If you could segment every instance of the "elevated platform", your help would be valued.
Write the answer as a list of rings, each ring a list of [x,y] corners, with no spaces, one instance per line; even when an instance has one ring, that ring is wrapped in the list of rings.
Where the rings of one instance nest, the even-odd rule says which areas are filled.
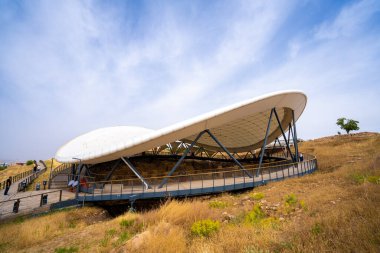
[[[41,213],[46,212],[50,210],[62,207],[66,201],[75,201],[76,202],[74,193],[64,190],[41,190],[39,191],[34,191],[20,192],[14,193],[4,200],[0,201],[0,222],[3,220],[11,219],[22,216]]]
[[[269,182],[282,180],[288,178],[301,176],[311,173],[317,169],[317,161],[314,157],[306,155],[308,159],[298,163],[278,164],[263,166],[259,172],[258,168],[246,168],[253,176],[252,178],[248,176],[241,170],[231,170],[215,172],[210,172],[187,175],[179,175],[169,177],[167,182],[164,186],[160,188],[160,183],[164,177],[159,177],[145,178],[151,187],[149,189],[137,179],[100,181],[96,182],[88,183],[87,187],[81,187],[81,191],[77,197],[78,201],[90,202],[127,200],[133,202],[138,199],[148,199],[174,197],[182,197],[202,195],[213,194],[229,191],[241,190],[252,188],[269,183]]]

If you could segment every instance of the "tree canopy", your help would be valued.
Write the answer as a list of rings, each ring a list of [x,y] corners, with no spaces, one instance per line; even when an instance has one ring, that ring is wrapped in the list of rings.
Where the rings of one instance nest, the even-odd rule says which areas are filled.
[[[345,130],[348,135],[350,131],[360,130],[359,129],[358,123],[360,122],[352,119],[347,119],[343,117],[342,118],[338,118],[336,123],[341,129]]]

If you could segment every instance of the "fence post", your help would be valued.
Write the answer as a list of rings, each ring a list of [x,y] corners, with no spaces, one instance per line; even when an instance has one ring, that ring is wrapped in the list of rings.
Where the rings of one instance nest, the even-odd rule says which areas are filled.
[[[285,178],[284,175],[284,166],[280,165],[282,173],[283,179]]]
[[[97,187],[97,185],[94,181],[92,189],[93,193],[92,195],[94,200],[95,194],[95,190]]]
[[[61,188],[59,198],[59,202],[63,201],[62,200],[62,190]]]
[[[214,172],[212,173],[213,185],[213,193],[214,191]]]
[[[201,192],[203,192],[203,174],[201,174],[202,187],[201,190],[202,188]]]
[[[253,189],[255,185],[255,183],[254,185],[255,181],[255,175],[253,167],[252,170],[252,175],[254,175],[253,178]]]
[[[245,180],[245,174],[243,174],[243,187],[245,188],[246,181]]]
[[[299,166],[295,167],[297,168],[297,177],[299,177]],[[302,170],[303,161],[300,166],[301,170]]]
[[[234,191],[235,189],[235,184],[236,186],[235,177],[235,171],[233,171],[233,175],[234,183]]]
[[[225,172],[223,172],[224,185],[223,190],[224,192],[225,190]]]
[[[113,182],[111,179],[111,191],[110,195],[111,193],[110,197],[112,200],[113,195],[112,197],[113,193]]]
[[[268,170],[269,176],[269,181],[272,181],[271,176],[271,168],[269,166]]]

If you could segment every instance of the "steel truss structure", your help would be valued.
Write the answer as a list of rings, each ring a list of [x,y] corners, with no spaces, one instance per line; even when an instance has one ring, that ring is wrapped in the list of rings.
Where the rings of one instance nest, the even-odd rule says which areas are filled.
[[[287,153],[283,153],[287,157],[290,155],[292,162],[299,162],[296,127],[294,116],[294,112],[292,109],[292,122],[288,126],[288,137],[287,137],[279,119],[276,108],[272,108],[269,117],[265,136],[259,157],[259,168],[257,171],[257,175],[259,174],[262,166],[268,139],[272,122],[273,114],[281,131]],[[208,134],[215,142],[237,165],[249,178],[253,177],[235,157],[242,158],[236,153],[231,153],[212,133],[208,128],[198,134],[191,144],[181,142],[175,149],[172,144],[167,144],[167,147],[171,150],[173,154],[178,154],[181,146],[185,148],[180,158],[167,175],[167,177],[162,180],[158,187],[161,188],[167,183],[169,177],[173,175],[174,173],[182,163],[191,150],[196,146],[197,142],[204,134]],[[133,165],[129,160],[128,157],[121,157],[121,159],[141,181],[148,190],[151,187],[141,174]],[[153,154],[158,155],[163,149],[162,147],[153,148]],[[290,137],[292,137],[293,144],[295,148],[295,152],[293,153],[290,147]],[[202,147],[198,147],[198,151],[209,153]],[[255,156],[252,151],[248,151],[245,156],[245,159],[250,153],[254,158]],[[280,139],[276,138],[274,145],[275,148],[276,142],[281,146]],[[219,153],[223,156],[223,153],[218,151],[211,156],[207,155],[209,157],[213,157]],[[114,172],[114,168],[110,173]],[[106,179],[109,179],[109,174]]]
[[[217,151],[210,155],[208,151],[201,146],[196,145],[198,140],[205,134],[209,135],[212,139],[239,168],[244,174],[250,178],[254,176],[247,170],[244,167],[237,159],[245,159],[250,155],[256,159],[256,155],[251,151],[248,151],[243,158],[236,152],[231,153],[218,139],[209,129],[207,129],[200,132],[190,144],[189,143],[177,141],[175,144],[171,143],[167,144],[165,148],[164,146],[152,149],[153,155],[158,155],[166,148],[168,148],[172,154],[178,155],[182,149],[183,151],[181,156],[173,167],[160,183],[157,188],[160,189],[168,182],[168,178],[170,178],[182,163],[187,156],[191,152],[198,154],[206,153],[207,157],[212,158],[219,154],[224,157],[225,157],[221,151]],[[265,155],[268,138],[273,121],[276,121],[281,131],[282,138],[284,139],[285,147],[283,147],[280,140],[276,138],[273,145],[272,150],[276,147],[277,143],[283,150],[285,158],[290,156],[292,163],[299,162],[296,126],[294,116],[294,112],[292,109],[292,120],[289,124],[286,130],[282,127],[276,108],[272,108],[269,115],[264,140],[258,157],[259,161],[258,169],[256,173],[256,176],[260,175]],[[138,170],[131,162],[128,157],[120,157],[113,165],[110,171],[105,177],[105,181],[109,180],[119,164],[123,161],[142,183],[146,190],[153,188],[146,180]],[[72,172],[72,178],[80,181],[83,168],[87,174],[88,165],[80,163],[76,167],[73,163]],[[290,147],[291,140],[293,143],[295,151],[293,153]],[[289,131],[287,137],[285,131]],[[76,195],[78,196],[78,186]],[[193,151],[195,147],[195,153]]]

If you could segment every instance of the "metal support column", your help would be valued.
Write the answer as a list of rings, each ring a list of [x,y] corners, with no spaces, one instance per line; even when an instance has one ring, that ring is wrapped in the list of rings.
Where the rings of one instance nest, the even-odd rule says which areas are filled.
[[[77,158],[72,158],[80,161],[79,162],[79,163],[77,167],[77,174],[74,179],[74,181],[77,181],[78,183],[76,187],[77,187],[76,190],[76,194],[75,198],[78,199],[80,184],[80,177],[82,165],[82,163],[81,159]]]
[[[294,136],[292,126],[290,122],[289,124],[288,135],[289,147],[290,145],[290,139],[291,141],[290,135],[292,135],[293,140],[294,138]]]
[[[277,137],[279,144],[279,145],[283,153],[285,159],[287,156],[287,154],[284,149],[287,149],[285,148],[281,145],[281,142],[280,141]]]
[[[298,145],[298,141],[297,137],[296,126],[294,114],[294,110],[292,110],[293,127],[294,132],[293,139],[293,144],[295,148],[296,161],[299,162],[299,158]]]
[[[187,155],[188,153],[195,144],[199,139],[205,132],[206,131],[203,131],[198,134],[198,135],[194,140],[189,147],[186,148],[182,156],[181,157],[172,169],[168,174],[167,176],[170,177],[176,170],[182,162]],[[158,187],[159,188],[161,188],[167,183],[168,179],[167,177],[165,178],[164,178]]]
[[[249,172],[244,169],[244,168],[240,163],[219,141],[208,129],[206,130],[205,130],[210,136],[224,151],[225,152],[229,155],[232,160],[239,166],[241,170],[243,170],[245,174],[251,178],[253,177]]]
[[[111,169],[111,170],[107,175],[104,180],[104,181],[108,181],[111,177],[114,172],[120,163],[120,160],[117,160]]]
[[[277,142],[278,140],[279,142],[278,138],[275,138],[274,145],[273,143],[272,150],[272,155],[275,151],[275,149]]]
[[[273,111],[275,115],[277,121],[282,134],[286,144],[287,149],[291,156],[293,163],[295,160],[295,159],[292,153],[290,148],[289,143],[286,137],[280,121],[277,113],[275,108],[273,108]]]
[[[121,158],[123,161],[132,171],[142,182],[145,186],[145,189],[150,189],[152,188],[146,181],[143,177],[133,165],[128,158],[121,157]]]
[[[263,158],[265,151],[265,147],[267,143],[268,133],[269,135],[271,120],[273,115],[274,109],[274,107],[271,111],[267,127],[265,136],[263,145],[261,149],[261,152],[259,162],[259,166],[257,171],[256,176],[258,176],[260,172],[263,159]]]

